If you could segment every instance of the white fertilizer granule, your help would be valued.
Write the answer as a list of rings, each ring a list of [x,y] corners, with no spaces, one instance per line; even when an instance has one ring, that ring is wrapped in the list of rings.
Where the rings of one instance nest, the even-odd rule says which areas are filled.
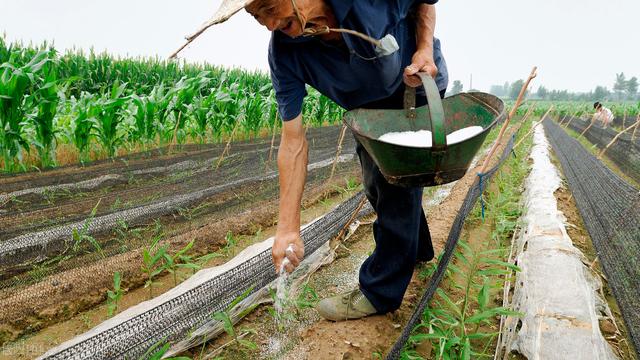
[[[398,145],[416,147],[432,147],[432,133],[428,130],[421,130],[417,131],[391,132],[378,137],[381,141]],[[471,126],[453,132],[446,137],[447,144],[451,144],[460,142],[472,137],[483,131],[482,126]]]
[[[389,143],[406,146],[419,147],[432,147],[432,135],[431,131],[427,130],[418,130],[420,131],[391,132],[383,135],[379,137],[379,140]]]
[[[474,136],[482,132],[484,127],[478,126],[471,126],[469,127],[463,128],[453,132],[447,135],[447,144],[451,144],[461,142]]]

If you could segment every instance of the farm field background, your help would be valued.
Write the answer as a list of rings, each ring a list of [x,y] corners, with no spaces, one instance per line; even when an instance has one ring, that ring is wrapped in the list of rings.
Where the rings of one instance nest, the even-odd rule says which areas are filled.
[[[166,295],[201,270],[226,264],[242,251],[273,235],[277,217],[278,183],[276,162],[280,125],[268,74],[154,59],[117,59],[105,54],[59,53],[47,44],[36,47],[5,43],[0,39],[0,215],[0,345],[9,358],[33,358],[146,301]],[[520,232],[525,177],[529,170],[527,159],[532,147],[532,125],[541,120],[554,121],[630,185],[637,188],[636,156],[626,146],[639,146],[637,127],[620,137],[622,145],[607,146],[609,141],[640,118],[640,104],[630,101],[610,104],[616,117],[611,129],[587,129],[593,103],[527,100],[517,113],[507,131],[521,147],[511,151],[504,142],[505,164],[464,223],[462,242],[442,284],[403,350],[404,358],[425,357],[448,350],[454,358],[493,356],[502,316],[514,315],[502,306],[502,288],[519,269],[507,256],[510,241]],[[429,278],[433,276],[437,262],[419,267],[401,311],[392,315],[355,322],[344,329],[320,321],[312,309],[318,298],[350,286],[360,263],[372,250],[371,212],[360,218],[361,206],[352,213],[335,215],[336,208],[358,197],[362,188],[354,139],[340,127],[343,110],[311,88],[303,112],[309,144],[308,178],[303,201],[304,223],[326,215],[330,225],[311,235],[338,240],[336,262],[309,276],[293,300],[294,320],[303,325],[291,342],[274,349],[273,341],[281,331],[271,305],[252,306],[241,324],[231,325],[231,311],[226,307],[204,317],[225,324],[223,334],[199,347],[179,353],[192,358],[221,357],[230,359],[296,357],[295,346],[302,346],[313,356],[330,358],[347,354],[356,358],[382,357],[408,321]],[[458,183],[426,189],[424,198],[438,251],[445,250],[448,230],[477,174],[471,171]],[[618,358],[634,359],[633,344],[611,288],[606,283],[601,290],[613,310],[600,324]],[[595,272],[603,272],[569,188],[562,188],[556,195],[572,223],[571,233],[580,239],[580,244]],[[218,299],[237,306],[247,295],[242,283],[229,283]],[[166,352],[169,341],[155,343],[142,358],[158,358]],[[480,163],[499,133],[495,128],[474,163]],[[360,224],[341,245],[339,241],[357,217]],[[271,267],[250,280],[267,281]],[[349,331],[363,331],[362,340],[348,337]],[[480,264],[470,265],[466,259],[477,259]],[[432,336],[435,327],[441,337]]]

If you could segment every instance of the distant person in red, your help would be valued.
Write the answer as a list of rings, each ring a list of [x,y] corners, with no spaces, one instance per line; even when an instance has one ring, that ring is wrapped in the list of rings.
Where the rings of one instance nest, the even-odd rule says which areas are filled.
[[[601,121],[602,123],[603,128],[607,128],[607,126],[613,122],[614,116],[611,110],[605,107],[599,102],[595,102],[594,105],[595,113],[593,117],[593,121]]]

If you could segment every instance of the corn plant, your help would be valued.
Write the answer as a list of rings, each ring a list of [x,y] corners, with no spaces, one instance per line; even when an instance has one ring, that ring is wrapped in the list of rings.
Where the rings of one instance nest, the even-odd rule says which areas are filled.
[[[243,328],[238,330],[235,329],[230,313],[235,306],[249,296],[254,287],[250,287],[246,291],[231,302],[224,311],[215,312],[211,317],[215,320],[221,321],[224,330],[228,336],[232,338],[233,343],[237,345],[238,350],[242,352],[245,356],[247,350],[257,350],[258,348],[256,344],[249,340],[242,339],[241,333],[245,333],[243,334],[255,333],[255,330],[247,328]],[[238,316],[239,318],[243,318],[254,310],[259,304],[253,304],[241,312]]]
[[[147,248],[143,249],[143,264],[141,267],[142,272],[146,275],[147,279],[144,286],[149,288],[149,299],[153,298],[153,287],[156,283],[155,278],[163,272],[166,268],[166,255],[168,247],[168,243],[162,246],[157,246],[161,238],[161,235],[155,235],[151,243]]]
[[[182,78],[172,90],[173,100],[172,110],[175,121],[175,125],[173,135],[173,140],[177,139],[178,131],[183,129],[185,125],[185,122],[182,118],[188,110],[189,106],[197,95],[200,95],[201,90],[210,83],[209,72],[203,72],[192,78]]]
[[[92,137],[91,132],[94,123],[93,121],[94,105],[95,99],[93,95],[88,93],[82,93],[81,98],[76,103],[75,109],[76,115],[73,122],[74,126],[72,133],[72,140],[79,153],[81,163],[83,163],[89,160],[88,156],[88,152]]]
[[[159,360],[163,359],[168,360],[191,360],[191,358],[183,356],[173,357],[165,357],[165,354],[169,351],[171,344],[165,342],[166,340],[162,341],[155,344],[146,351],[138,360]]]
[[[107,307],[108,317],[111,317],[116,312],[118,308],[118,304],[121,299],[123,295],[123,290],[121,287],[121,276],[119,272],[114,272],[114,287],[113,291],[109,290],[107,292],[107,300],[108,304]]]
[[[57,131],[54,127],[54,117],[56,116],[58,104],[60,99],[58,82],[56,72],[52,66],[47,66],[44,75],[44,84],[36,89],[35,98],[37,112],[32,120],[36,129],[36,138],[34,143],[39,153],[41,164],[44,167],[48,167],[54,164],[54,155],[52,151],[53,142]]]
[[[96,132],[96,137],[109,157],[113,158],[119,145],[123,142],[123,137],[118,134],[118,126],[122,120],[122,112],[128,98],[123,95],[126,87],[126,83],[115,82],[107,95],[99,99],[96,105],[96,110],[92,119],[94,128]]]
[[[177,273],[179,269],[189,269],[196,270],[200,269],[200,265],[195,262],[192,256],[187,255],[187,252],[193,247],[195,240],[192,241],[172,255],[168,253],[164,253],[165,263],[165,268],[173,277],[174,282],[174,286],[177,286],[178,279],[177,278]]]
[[[47,51],[38,52],[29,62],[21,66],[16,63],[23,54],[18,50],[13,50],[7,62],[0,64],[0,151],[3,157],[5,170],[13,171],[15,167],[14,159],[19,153],[22,148],[29,152],[29,143],[22,133],[22,129],[25,124],[25,103],[28,96],[29,87],[35,85],[39,71],[51,60]]]
[[[89,243],[101,256],[103,258],[106,256],[100,244],[94,237],[89,234],[89,229],[96,215],[101,199],[100,199],[93,208],[91,212],[89,217],[85,220],[81,228],[73,228],[72,233],[73,246],[72,247],[73,252],[76,253],[80,250],[85,242]]]
[[[499,316],[521,316],[520,313],[512,311],[507,308],[493,305],[490,301],[491,294],[502,288],[505,279],[497,277],[511,274],[511,271],[520,271],[515,265],[498,260],[494,258],[496,250],[482,251],[476,251],[464,242],[460,240],[459,247],[463,250],[456,250],[455,255],[459,265],[449,264],[451,286],[462,293],[461,301],[455,301],[440,287],[436,292],[437,296],[423,314],[423,321],[414,329],[415,334],[410,337],[409,344],[413,345],[425,341],[431,342],[433,355],[435,359],[467,359],[493,356],[493,352],[489,351],[492,341],[499,335],[497,331],[489,330],[494,319]],[[409,358],[418,354],[412,350],[407,350],[405,356]]]

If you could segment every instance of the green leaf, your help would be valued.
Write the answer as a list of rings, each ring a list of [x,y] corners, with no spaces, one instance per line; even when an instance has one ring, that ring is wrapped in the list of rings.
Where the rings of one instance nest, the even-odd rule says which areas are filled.
[[[489,290],[488,281],[485,277],[484,282],[484,283],[477,296],[477,300],[480,310],[483,311],[486,307],[489,301]]]

